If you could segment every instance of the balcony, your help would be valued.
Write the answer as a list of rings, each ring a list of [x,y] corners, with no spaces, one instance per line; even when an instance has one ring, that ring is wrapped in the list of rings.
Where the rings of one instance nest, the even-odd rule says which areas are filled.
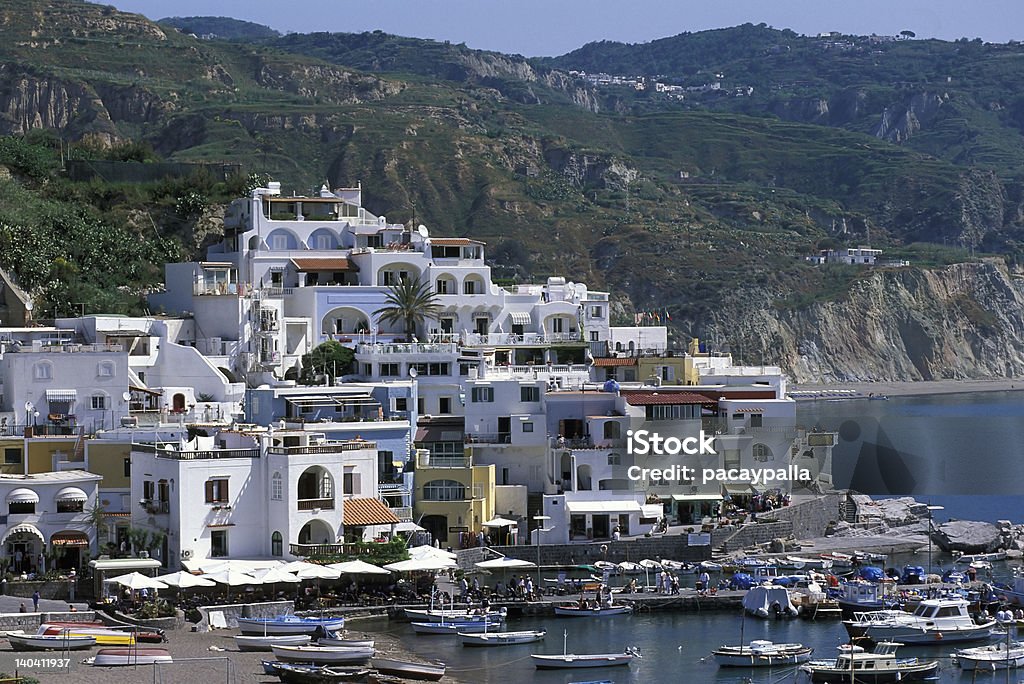
[[[335,506],[335,501],[333,497],[329,498],[305,499],[297,499],[297,509],[301,511],[324,510],[334,510]]]
[[[318,556],[333,556],[345,554],[346,545],[337,543],[331,544],[299,544],[289,543],[289,551],[291,555],[303,557]]]
[[[401,521],[405,522],[413,520],[412,513],[412,507],[406,506],[402,506],[400,507],[389,507],[391,512]]]
[[[171,444],[159,446],[150,444],[133,444],[131,448],[135,451],[154,454],[159,458],[164,458],[178,460],[209,460],[239,458],[260,458],[260,452],[259,448],[247,449],[221,449],[201,451],[177,451]]]
[[[334,454],[343,451],[352,451],[366,449],[376,449],[376,443],[371,441],[359,440],[332,442],[325,445],[314,445],[287,447],[274,446],[267,449],[268,454],[283,455]]]
[[[417,468],[466,468],[472,466],[472,459],[464,455],[437,455],[429,454],[417,454]]]
[[[534,379],[548,377],[546,376],[577,374],[589,378],[589,368],[582,364],[555,364],[553,365],[528,365],[496,366],[487,370],[487,378],[492,376]]]
[[[244,284],[240,287],[238,283],[218,282],[209,281],[211,282],[200,282],[195,284],[193,288],[193,294],[197,296],[222,295],[229,295],[233,296],[244,295],[245,288]]]
[[[170,505],[168,501],[158,501],[148,500],[140,503],[146,512],[151,515],[164,514],[169,514],[170,510]]]
[[[360,344],[357,348],[357,354],[364,355],[404,355],[427,354],[458,354],[458,345],[453,342],[439,342],[437,343],[399,343],[377,344]]]
[[[511,444],[511,432],[499,432],[497,433],[467,433],[465,436],[465,442],[468,444]]]
[[[581,341],[581,334],[577,332],[553,333],[539,333],[529,332],[524,334],[504,333],[469,333],[462,335],[462,343],[466,346],[541,346],[550,344],[571,343],[577,343]]]

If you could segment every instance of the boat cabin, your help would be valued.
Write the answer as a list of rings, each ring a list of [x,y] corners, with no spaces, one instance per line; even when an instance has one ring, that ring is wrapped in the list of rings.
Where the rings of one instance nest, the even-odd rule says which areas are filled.
[[[968,605],[965,601],[959,600],[925,600],[920,603],[913,612],[914,616],[927,619],[951,618],[962,617],[970,619],[968,611]]]

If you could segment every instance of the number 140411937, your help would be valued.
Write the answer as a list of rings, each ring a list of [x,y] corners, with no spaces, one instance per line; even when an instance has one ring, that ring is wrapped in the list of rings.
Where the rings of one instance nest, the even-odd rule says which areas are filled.
[[[41,670],[64,669],[70,666],[70,658],[15,658],[15,668],[30,670]]]

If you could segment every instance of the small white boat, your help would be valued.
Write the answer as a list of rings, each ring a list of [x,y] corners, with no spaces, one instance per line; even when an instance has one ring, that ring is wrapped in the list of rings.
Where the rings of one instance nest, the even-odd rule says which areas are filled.
[[[957,558],[955,563],[970,564],[981,561],[988,562],[988,563],[1006,560],[1007,556],[1006,552],[999,552],[978,554],[962,555]]]
[[[742,599],[742,605],[745,611],[749,614],[762,619],[796,617],[799,611],[793,604],[788,590],[783,587],[775,585],[761,585],[750,588]]]
[[[643,566],[638,563],[627,561],[619,563],[616,567],[619,574],[632,575],[639,575],[644,573],[645,569]]]
[[[96,644],[96,637],[88,635],[75,636],[70,634],[41,635],[37,634],[32,635],[7,633],[7,637],[14,651],[74,650],[88,649]]]
[[[405,609],[404,614],[408,619],[423,622],[436,622],[453,620],[468,621],[482,621],[485,616],[476,609],[456,609],[450,610],[428,609]],[[507,614],[507,609],[503,608],[488,612],[486,616],[489,621],[503,620]]]
[[[105,648],[98,651],[95,657],[86,660],[92,666],[121,666],[144,665],[158,663],[168,663],[173,662],[171,655],[167,649],[147,647],[142,648],[132,647],[128,648]]]
[[[1008,669],[1014,669],[1024,666],[1024,642],[1012,642],[1008,645],[1002,642],[984,646],[959,650],[951,655],[963,670],[971,670],[990,671]]]
[[[577,605],[574,604],[570,605],[554,605],[554,611],[556,616],[569,617],[606,617],[630,613],[632,610],[631,606],[619,605],[606,606],[595,608],[581,607]]]
[[[819,555],[821,559],[831,561],[832,567],[846,569],[853,568],[855,558],[851,555],[838,552],[832,552]]]
[[[376,642],[371,639],[369,640],[349,639],[333,636],[329,636],[318,639],[317,645],[324,646],[339,647],[362,648],[374,648]]]
[[[460,632],[469,633],[481,633],[490,629],[501,628],[501,622],[481,621],[414,622],[411,624],[413,631],[417,634],[456,634]]]
[[[779,561],[778,566],[784,568],[790,568],[798,570],[823,569],[830,569],[834,562],[830,559],[821,557],[817,558],[813,558],[794,556],[787,556],[786,558]]]
[[[284,646],[272,645],[271,649],[277,659],[285,662],[300,663],[328,664],[356,662],[362,662],[371,659],[375,652],[373,648],[359,648],[310,646]]]
[[[665,570],[674,571],[680,574],[696,574],[698,567],[696,564],[670,560],[662,560],[661,565]]]
[[[646,570],[651,571],[661,571],[663,568],[670,569],[661,562],[650,559],[644,559],[639,562],[640,566]]]
[[[618,566],[614,563],[606,561],[597,561],[592,564],[595,568],[603,572],[604,571],[615,572],[618,570]]]
[[[920,602],[912,613],[896,610],[885,610],[854,614],[854,618],[843,623],[851,639],[868,638],[877,641],[897,641],[909,644],[927,644],[963,642],[988,639],[997,621],[976,622],[969,613],[969,604],[964,598],[946,598],[942,599],[926,599]]]
[[[703,571],[712,572],[721,572],[723,568],[722,564],[711,561],[704,561],[699,564],[699,569]]]
[[[389,675],[395,675],[403,678],[436,681],[441,679],[445,675],[446,665],[442,662],[433,662],[429,663],[405,661],[385,658],[372,658],[371,667],[379,672]]]
[[[640,652],[635,648],[629,647],[621,653],[587,654],[568,654],[567,649],[567,630],[563,630],[563,654],[548,655],[544,654],[532,654],[531,658],[538,669],[596,668],[594,667],[628,666],[634,658],[641,658]]]
[[[312,637],[308,635],[278,635],[258,636],[236,635],[234,639],[239,651],[270,651],[273,645],[288,646],[295,646],[306,645],[310,643]]]
[[[327,632],[341,630],[344,625],[344,618],[304,618],[290,615],[271,618],[238,618],[237,622],[242,635],[280,635],[313,634],[320,630]]]
[[[530,643],[543,640],[546,635],[546,630],[529,630],[525,631],[501,632],[488,632],[478,634],[459,632],[458,635],[463,646],[477,646],[482,647],[499,646]]]
[[[723,646],[711,653],[720,667],[772,667],[786,665],[794,665],[806,662],[810,659],[813,649],[797,643],[779,644],[764,640],[754,640],[747,646]]]

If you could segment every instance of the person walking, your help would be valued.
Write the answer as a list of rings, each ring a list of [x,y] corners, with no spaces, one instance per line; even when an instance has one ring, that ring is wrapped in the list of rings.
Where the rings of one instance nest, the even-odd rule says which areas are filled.
[[[34,608],[34,612],[39,612],[39,604],[41,596],[39,591],[37,588],[32,595],[32,599]]]

